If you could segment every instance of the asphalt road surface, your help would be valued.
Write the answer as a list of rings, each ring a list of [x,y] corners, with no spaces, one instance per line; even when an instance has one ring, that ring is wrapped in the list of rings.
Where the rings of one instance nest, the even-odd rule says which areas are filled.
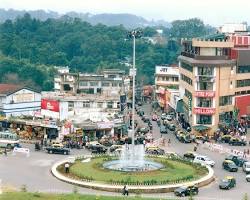
[[[47,154],[46,152],[40,151],[34,151],[34,145],[24,144],[22,145],[30,148],[31,152],[29,158],[22,154],[13,155],[9,154],[8,156],[0,155],[0,180],[3,186],[13,187],[19,189],[22,185],[26,185],[28,191],[50,192],[59,193],[73,192],[74,186],[60,181],[51,175],[50,170],[53,163],[65,157],[64,155]],[[250,183],[246,182],[245,178],[245,174],[240,167],[238,172],[228,172],[222,169],[222,162],[226,156],[203,148],[200,144],[196,153],[208,156],[215,161],[214,171],[215,171],[216,180],[209,185],[199,189],[199,195],[194,199],[205,200],[241,200],[246,192],[250,198]],[[165,145],[164,149],[167,151],[174,151],[179,154],[183,155],[187,151],[192,150],[194,146],[193,144],[183,144],[176,140],[173,133],[169,132],[168,134],[163,134],[162,137],[172,140],[170,146]],[[228,175],[233,175],[236,179],[237,184],[236,187],[225,191],[218,188],[219,180]],[[122,194],[99,191],[83,188],[78,188],[80,193],[110,195],[120,195]],[[174,193],[159,193],[157,194],[145,194],[142,196],[163,198],[170,197],[174,197]],[[153,136],[156,140],[161,137],[159,129],[155,121],[153,123]],[[72,150],[71,155],[89,154],[88,150]],[[149,105],[144,105],[143,108],[146,113],[150,113],[151,109]],[[143,122],[139,120],[139,125],[143,125]],[[239,149],[243,147],[235,147]]]

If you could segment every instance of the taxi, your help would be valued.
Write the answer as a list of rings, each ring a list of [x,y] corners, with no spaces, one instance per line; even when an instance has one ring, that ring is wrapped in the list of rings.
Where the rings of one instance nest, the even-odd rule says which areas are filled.
[[[185,185],[187,186],[182,186],[174,190],[174,194],[177,196],[181,196],[181,197],[194,195],[198,194],[199,191],[197,186],[195,185]]]
[[[154,146],[151,146],[146,148],[146,153],[149,154],[160,155],[164,155],[165,153],[166,152],[162,149],[158,147]]]
[[[189,159],[194,160],[194,159],[198,154],[195,153],[191,151],[186,152],[183,156],[185,158]]]
[[[238,168],[234,162],[230,160],[224,160],[222,166],[223,166],[223,170],[224,169],[231,172],[237,172],[238,170]]]
[[[234,177],[232,176],[228,176],[223,179],[221,181],[219,185],[219,188],[222,189],[228,189],[228,190],[236,186],[236,181]]]
[[[232,138],[232,136],[230,135],[223,135],[221,138],[221,142],[228,143],[229,143],[229,142]]]

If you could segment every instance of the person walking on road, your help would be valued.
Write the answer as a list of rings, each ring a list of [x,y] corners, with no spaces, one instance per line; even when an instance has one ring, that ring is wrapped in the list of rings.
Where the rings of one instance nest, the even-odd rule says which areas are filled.
[[[171,142],[170,137],[168,141],[168,146],[170,146]]]
[[[67,163],[66,162],[64,168],[65,166],[65,173],[69,173],[69,164]]]
[[[4,151],[4,155],[7,156],[7,148],[5,148]]]
[[[128,197],[129,193],[128,188],[126,184],[123,189],[123,193],[124,197],[126,194]]]

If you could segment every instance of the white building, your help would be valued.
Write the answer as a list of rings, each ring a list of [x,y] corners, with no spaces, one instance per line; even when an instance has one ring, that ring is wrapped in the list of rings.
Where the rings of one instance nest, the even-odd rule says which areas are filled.
[[[120,111],[120,95],[113,95],[87,94],[78,94],[74,95],[65,93],[49,92],[43,92],[42,97],[41,114],[45,116],[50,117],[57,119],[61,121],[65,119],[69,119],[73,117],[81,116],[82,118],[89,119],[93,121],[103,120],[101,117],[106,115],[103,113],[115,113]]]
[[[6,117],[14,116],[29,115],[33,116],[35,111],[40,111],[41,107],[41,95],[40,93],[26,87],[24,87],[19,85],[7,84],[0,84],[0,115],[2,115]]]
[[[174,109],[176,108],[176,105],[179,94],[179,68],[175,66],[156,66],[155,71],[155,82],[156,92],[156,96],[158,103],[162,109],[167,110],[169,110],[169,106]]]

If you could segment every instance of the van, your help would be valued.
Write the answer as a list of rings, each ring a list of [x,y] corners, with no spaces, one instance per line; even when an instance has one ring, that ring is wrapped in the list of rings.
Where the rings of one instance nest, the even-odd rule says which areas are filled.
[[[244,162],[242,167],[244,172],[247,174],[249,174],[250,172],[250,162]]]

